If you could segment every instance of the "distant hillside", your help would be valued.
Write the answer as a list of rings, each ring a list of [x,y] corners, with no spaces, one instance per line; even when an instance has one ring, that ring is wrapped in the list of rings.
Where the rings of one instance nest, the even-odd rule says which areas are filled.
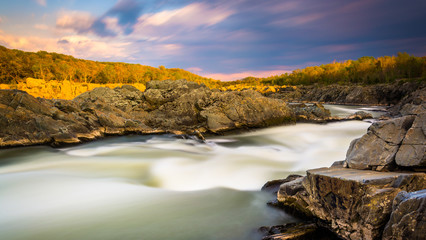
[[[18,50],[13,50],[0,46],[0,88],[14,88],[30,92],[36,96],[51,98],[61,97],[68,99],[74,97],[80,93],[101,86],[113,87],[128,84],[135,86],[139,89],[145,89],[145,83],[152,80],[179,79],[185,78],[190,81],[204,84],[210,88],[215,88],[223,90],[233,90],[252,89],[262,92],[274,92],[287,86],[306,85],[318,84],[323,85],[336,84],[347,85],[360,84],[365,85],[385,83],[392,83],[400,79],[410,81],[426,81],[426,57],[415,57],[405,53],[399,53],[395,56],[386,56],[377,58],[371,57],[363,57],[356,60],[350,60],[315,66],[295,70],[291,73],[263,78],[248,77],[238,81],[223,82],[209,78],[202,77],[182,69],[174,68],[166,69],[163,65],[158,68],[136,64],[113,62],[101,62],[78,59],[68,55],[42,51],[36,52],[26,52]],[[69,84],[73,90],[64,92]],[[59,90],[65,93],[53,93]],[[37,85],[47,85],[44,88]]]
[[[298,69],[289,74],[285,74],[263,78],[248,77],[240,80],[222,83],[222,86],[226,87],[238,85],[247,85],[245,86],[256,85],[270,86],[279,85],[305,85],[320,84],[324,85],[335,84],[341,84],[345,85],[350,84],[369,84],[392,83],[400,79],[426,81],[426,57],[415,57],[405,53],[398,53],[398,56],[386,56],[377,58],[371,57],[363,57],[356,60],[349,60],[342,62],[336,62],[319,66],[307,67],[303,69]]]
[[[215,88],[219,87],[220,82],[209,78],[205,78],[181,69],[175,68],[165,68],[163,65],[158,68],[137,64],[133,64],[114,62],[100,62],[87,60],[77,59],[71,56],[57,53],[49,53],[44,51],[34,52],[28,52],[10,49],[0,46],[0,84],[17,84],[24,81],[28,78],[33,78],[42,79],[48,82],[52,80],[62,81],[67,80],[78,83],[107,84],[144,84],[149,81],[170,79],[174,80],[184,78],[192,82],[202,83],[211,88]]]

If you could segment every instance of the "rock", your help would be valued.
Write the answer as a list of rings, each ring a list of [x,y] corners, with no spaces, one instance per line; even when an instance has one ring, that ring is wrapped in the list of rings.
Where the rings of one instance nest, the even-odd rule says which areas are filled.
[[[367,134],[358,139],[353,140],[347,152],[346,159],[345,161],[350,168],[359,169],[369,169],[369,170],[378,168],[382,169],[393,168],[395,164],[395,157],[408,130],[412,126],[415,116],[404,116],[404,117],[383,121],[373,123],[368,130]]]
[[[369,119],[373,118],[372,114],[362,111],[358,111],[348,117],[349,120],[360,120]]]
[[[228,92],[212,91],[204,85],[184,80],[149,81],[146,92],[142,92],[131,86],[124,86],[113,89],[105,88],[96,88],[91,91],[83,93],[72,100],[48,100],[34,97],[22,91],[0,90],[0,147],[41,144],[49,144],[57,146],[63,144],[77,143],[108,135],[119,135],[131,133],[145,134],[167,132],[182,134],[194,134],[202,137],[202,132],[220,133],[234,129],[264,127],[286,123],[295,123],[295,118],[293,113],[282,100],[267,98],[252,90],[237,92]]]
[[[262,227],[258,230],[265,235],[261,240],[308,240],[312,239],[321,240],[328,240],[339,239],[331,233],[323,230],[324,229],[319,228],[316,224],[311,222],[305,223],[288,223],[288,224],[269,227]]]
[[[297,121],[308,121],[306,122],[318,120],[323,120],[331,116],[330,111],[323,106],[323,105],[316,103],[315,103],[311,105],[301,104],[296,104],[290,105],[290,107],[293,111],[296,116]]]
[[[204,129],[210,132],[218,133],[241,128],[246,128],[263,127],[286,123],[291,123],[295,121],[292,112],[283,101],[280,100],[267,98],[252,90],[247,90],[240,92],[221,92],[213,91],[204,86],[184,81],[168,81],[173,83],[173,88],[168,87],[166,80],[162,82],[156,82],[147,86],[147,90],[144,94],[146,99],[153,99],[150,92],[156,92],[161,103],[157,108],[151,110],[146,122],[148,126],[169,130],[175,130],[187,132],[196,129]],[[155,104],[150,103],[152,107]]]
[[[413,116],[406,116],[397,118],[386,121],[382,121],[376,122],[368,129],[373,133],[379,138],[390,144],[397,145],[401,143],[404,138],[407,131],[412,125],[414,121],[415,117]]]
[[[426,111],[426,87],[424,83],[422,83],[424,84],[413,89],[410,93],[405,95],[398,103],[388,109],[390,113],[394,116],[408,115],[413,114],[418,114]]]
[[[393,167],[396,153],[400,146],[394,144],[390,144],[386,142],[382,139],[371,133],[367,133],[367,134],[358,139],[353,140],[350,145],[349,149],[346,156],[346,161],[349,168],[358,169],[363,169],[370,170],[375,169],[378,167]]]
[[[290,175],[287,178],[283,179],[269,181],[262,186],[261,190],[263,191],[270,192],[276,194],[278,191],[281,185],[285,183],[290,182],[294,180],[299,178],[303,178],[303,176],[294,174]]]
[[[416,116],[414,121],[411,127],[407,132],[397,153],[395,158],[396,164],[400,166],[407,167],[421,168],[426,167],[426,154],[425,156],[426,148],[426,113],[423,113]]]
[[[309,215],[320,219],[324,225],[344,239],[380,239],[382,231],[392,211],[392,201],[399,192],[404,191],[411,192],[426,188],[426,173],[420,173],[381,172],[343,168],[321,168],[307,171],[307,176],[301,180],[297,179],[292,182],[285,183],[281,186],[277,196],[278,201],[284,205],[297,209]]]
[[[395,199],[393,200],[392,211],[389,222],[387,223],[383,232],[383,239],[392,240],[417,239],[424,239],[426,231],[426,189],[424,189],[419,191],[408,193],[404,191],[399,192]]]
[[[325,86],[317,85],[298,86],[294,88],[290,87],[277,88],[277,92],[273,93],[267,93],[268,96],[275,98],[282,99],[287,102],[321,102],[342,104],[363,105],[392,105],[397,104],[398,106],[392,107],[392,112],[398,113],[402,107],[408,103],[418,106],[418,105],[422,98],[424,103],[425,89],[426,83],[413,81],[404,83],[400,82],[392,84],[379,84],[367,86],[349,85],[340,85],[334,84]],[[401,100],[403,104],[398,104]],[[412,98],[408,96],[413,95]]]

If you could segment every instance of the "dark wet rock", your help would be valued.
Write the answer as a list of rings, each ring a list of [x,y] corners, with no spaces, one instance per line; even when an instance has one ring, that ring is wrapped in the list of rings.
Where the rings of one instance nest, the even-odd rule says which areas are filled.
[[[299,178],[303,178],[303,176],[294,174],[290,175],[285,179],[281,179],[269,181],[266,183],[264,185],[261,189],[263,191],[270,192],[276,194],[282,184],[292,181]]]
[[[333,234],[323,229],[318,227],[317,224],[310,222],[304,223],[291,223],[269,227],[262,227],[258,230],[265,236],[261,240],[309,240],[313,239],[320,240],[333,240],[338,238]]]
[[[404,191],[399,192],[393,201],[392,210],[389,222],[386,225],[383,232],[383,239],[395,240],[414,239],[425,239],[426,227],[426,189],[424,189],[419,191],[408,193]]]
[[[284,183],[280,188],[277,197],[278,201],[284,205],[297,209],[301,212],[319,219],[331,230],[344,239],[378,239],[381,237],[382,229],[387,222],[392,211],[392,204],[393,200],[398,193],[402,191],[406,191],[410,192],[420,190],[426,187],[426,173],[413,173],[381,172],[343,168],[322,168],[307,171],[307,176],[301,180],[297,179],[291,182]]]

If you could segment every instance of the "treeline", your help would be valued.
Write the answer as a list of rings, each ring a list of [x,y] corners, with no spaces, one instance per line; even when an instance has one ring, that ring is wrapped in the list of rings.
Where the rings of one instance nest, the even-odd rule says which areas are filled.
[[[149,81],[153,80],[178,79],[184,78],[190,81],[204,84],[211,88],[216,88],[220,86],[220,81],[202,77],[182,69],[174,68],[167,69],[163,65],[158,68],[137,64],[133,64],[114,62],[100,62],[87,60],[77,59],[71,56],[57,53],[50,53],[43,51],[35,52],[26,52],[18,50],[13,50],[0,46],[0,83],[7,84],[16,84],[24,80],[29,77],[43,79],[47,81],[54,80],[68,80],[83,83],[96,83],[101,84],[112,83],[129,84],[140,83],[144,84]]]
[[[226,82],[205,78],[181,69],[175,68],[166,69],[163,65],[158,68],[136,64],[113,62],[101,62],[78,59],[68,55],[41,51],[34,53],[8,49],[0,45],[0,84],[16,84],[30,77],[41,79],[46,81],[55,80],[61,81],[68,80],[79,83],[89,83],[104,84],[111,83],[126,84],[145,83],[152,80],[179,79],[184,78],[192,82],[202,83],[211,88],[218,88],[225,89],[238,86],[242,88],[268,86],[324,84],[367,84],[392,83],[399,79],[417,79],[423,82],[426,78],[426,57],[415,57],[405,53],[399,53],[395,56],[388,56],[376,58],[372,57],[363,57],[356,60],[349,60],[294,70],[291,74],[286,73],[281,75],[264,78],[247,77],[241,80]]]
[[[326,85],[335,83],[342,84],[368,84],[391,83],[399,79],[417,79],[421,81],[426,80],[426,57],[419,57],[411,56],[406,53],[398,53],[397,56],[388,56],[376,58],[372,57],[363,57],[356,60],[349,60],[342,62],[335,62],[318,66],[307,67],[303,69],[298,69],[289,74],[285,74],[263,78],[248,77],[240,80],[224,83],[225,86],[240,84],[253,85],[251,84],[272,85],[299,85],[324,84]]]

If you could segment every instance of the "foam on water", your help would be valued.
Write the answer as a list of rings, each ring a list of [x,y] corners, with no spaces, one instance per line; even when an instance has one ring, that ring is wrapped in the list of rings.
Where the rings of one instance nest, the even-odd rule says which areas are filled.
[[[238,135],[212,138],[203,143],[189,139],[177,139],[170,135],[156,136],[132,136],[112,138],[74,147],[56,150],[46,147],[0,150],[0,225],[1,239],[165,239],[171,236],[175,239],[258,239],[256,228],[263,225],[271,225],[295,220],[287,215],[267,208],[265,204],[270,195],[257,191],[266,181],[285,177],[295,173],[303,174],[307,169],[328,166],[338,160],[343,160],[351,140],[364,134],[370,123],[360,121],[349,121],[322,125],[302,124],[270,128]]]

